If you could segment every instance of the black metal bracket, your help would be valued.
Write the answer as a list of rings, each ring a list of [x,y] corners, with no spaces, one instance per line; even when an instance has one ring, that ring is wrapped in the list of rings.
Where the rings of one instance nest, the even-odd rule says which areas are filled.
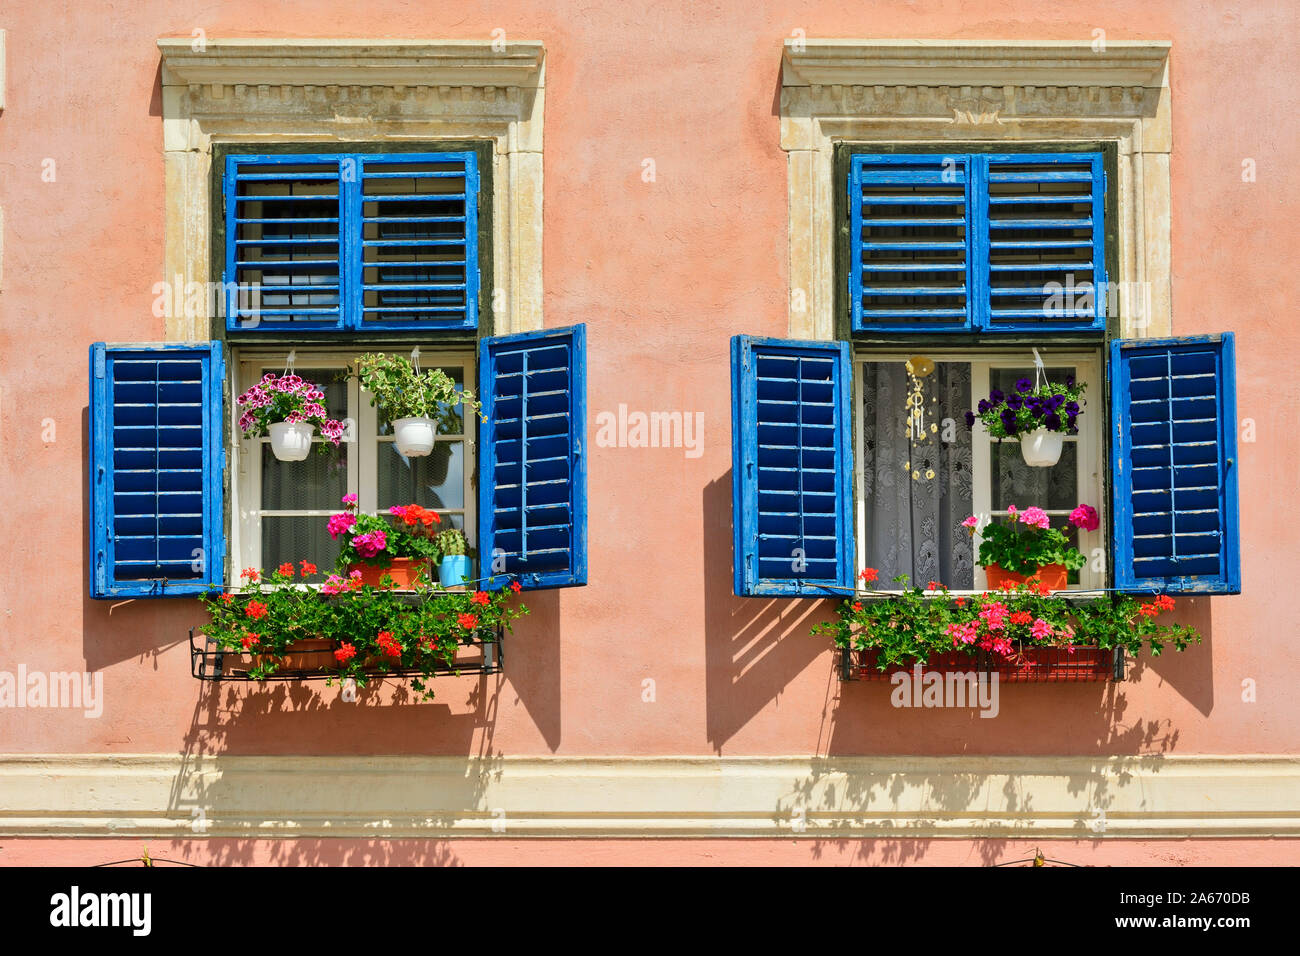
[[[331,648],[294,652],[295,657],[306,658],[311,666],[277,672],[261,678],[250,675],[252,655],[222,648],[213,638],[198,632],[199,626],[189,628],[191,675],[201,681],[258,681],[322,680],[339,677]],[[472,674],[487,675],[502,673],[504,667],[503,626],[492,630],[478,631],[460,641],[457,655],[452,661],[429,669],[380,665],[367,672],[368,676],[403,678],[429,676],[448,676]]]

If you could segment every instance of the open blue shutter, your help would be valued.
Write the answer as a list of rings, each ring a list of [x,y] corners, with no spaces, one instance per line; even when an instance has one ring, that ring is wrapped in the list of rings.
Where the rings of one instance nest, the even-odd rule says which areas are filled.
[[[975,257],[977,265],[975,325],[987,331],[1100,330],[1105,328],[1104,176],[1101,153],[1039,153],[972,156],[976,183],[975,219],[977,223]]]
[[[850,365],[848,343],[779,340],[738,335],[732,339],[734,593],[741,596],[812,596],[828,594],[827,587],[848,588],[853,586],[852,474]]]
[[[220,342],[201,345],[93,345],[90,350],[90,494],[91,498],[90,593],[93,598],[164,597],[198,594],[222,585],[225,556],[223,496],[223,360]]]
[[[1177,339],[1112,341],[1111,378],[1114,430],[1112,436],[1116,587],[1152,589],[1170,593],[1240,593],[1234,344],[1232,333]]]
[[[373,331],[477,328],[479,289],[478,236],[479,171],[474,151],[436,153],[228,155],[224,175],[226,239],[226,324],[229,331],[285,332],[335,330]]]
[[[528,589],[585,585],[587,574],[587,499],[585,454],[586,400],[585,324],[565,328],[482,339],[479,348],[479,386],[486,422],[480,424],[479,529],[480,574],[495,588],[516,579]]]

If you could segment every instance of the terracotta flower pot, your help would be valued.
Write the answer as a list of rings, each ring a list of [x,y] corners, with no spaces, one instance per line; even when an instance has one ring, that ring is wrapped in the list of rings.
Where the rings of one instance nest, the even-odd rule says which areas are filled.
[[[1064,564],[1054,564],[1039,566],[1036,573],[1029,577],[1002,569],[996,564],[984,566],[989,590],[996,590],[1006,583],[1020,584],[1029,581],[1040,581],[1052,591],[1065,590],[1068,585],[1068,572]]]
[[[397,589],[413,589],[419,581],[429,581],[428,560],[421,558],[394,558],[388,566],[376,566],[365,564],[350,565],[347,571],[361,571],[361,583],[378,587],[385,574],[390,575]]]

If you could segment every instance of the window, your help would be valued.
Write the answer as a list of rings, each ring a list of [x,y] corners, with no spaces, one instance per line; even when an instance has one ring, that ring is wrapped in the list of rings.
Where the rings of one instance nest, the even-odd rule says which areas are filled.
[[[323,566],[334,563],[340,546],[326,533],[326,517],[339,511],[341,497],[357,493],[360,511],[382,515],[393,505],[415,503],[438,512],[446,525],[464,530],[472,546],[476,544],[474,477],[476,463],[473,418],[466,427],[462,408],[442,410],[437,441],[430,456],[406,459],[395,449],[391,428],[355,380],[346,380],[345,371],[357,356],[341,352],[306,352],[297,350],[295,372],[323,387],[329,417],[344,421],[348,429],[336,450],[317,434],[314,442],[327,444],[326,452],[310,454],[303,462],[282,462],[273,457],[267,437],[238,440],[234,538],[232,543],[240,567],[270,568],[306,557]],[[422,367],[441,367],[462,387],[475,391],[475,357],[469,352],[437,352],[430,347],[421,349]],[[280,373],[284,365],[284,353],[241,354],[234,388],[237,395],[267,372]]]
[[[226,330],[288,333],[332,330],[375,331],[477,328],[479,307],[479,181],[477,153],[465,152],[226,155],[224,169]]]
[[[849,168],[849,293],[852,330],[887,332],[1098,330],[1105,329],[1105,180],[1101,153],[951,153],[853,154]]]
[[[970,514],[986,517],[1005,511],[1008,505],[1043,507],[1059,528],[1078,503],[1092,504],[1102,516],[1102,527],[1089,533],[1070,528],[1071,542],[1091,560],[1079,573],[1071,573],[1070,587],[1105,587],[1104,561],[1106,501],[1103,476],[1105,390],[1098,353],[1050,353],[1043,375],[1050,381],[1062,382],[1071,376],[1090,385],[1077,436],[1065,436],[1060,462],[1047,469],[1026,466],[1015,439],[993,440],[981,425],[967,430],[962,415],[995,387],[1010,395],[1019,379],[1035,379],[1035,368],[1014,352],[927,352],[935,370],[912,385],[904,368],[909,354],[859,353],[856,371],[857,565],[879,569],[882,589],[900,573],[913,582],[943,581],[952,590],[985,589],[985,575],[977,560],[977,544],[961,524]],[[913,428],[909,416],[915,407],[921,412]]]

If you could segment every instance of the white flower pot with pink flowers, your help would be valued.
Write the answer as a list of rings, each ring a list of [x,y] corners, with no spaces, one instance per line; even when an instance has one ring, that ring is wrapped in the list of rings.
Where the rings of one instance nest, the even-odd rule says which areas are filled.
[[[277,375],[268,372],[262,379],[239,396],[237,403],[241,410],[238,422],[245,438],[254,438],[269,434],[273,454],[280,461],[299,461],[305,459],[312,449],[314,431],[318,428],[325,440],[337,447],[344,431],[344,423],[328,418],[324,403],[324,393],[319,386],[294,374]],[[323,452],[326,443],[322,441],[318,446]]]

